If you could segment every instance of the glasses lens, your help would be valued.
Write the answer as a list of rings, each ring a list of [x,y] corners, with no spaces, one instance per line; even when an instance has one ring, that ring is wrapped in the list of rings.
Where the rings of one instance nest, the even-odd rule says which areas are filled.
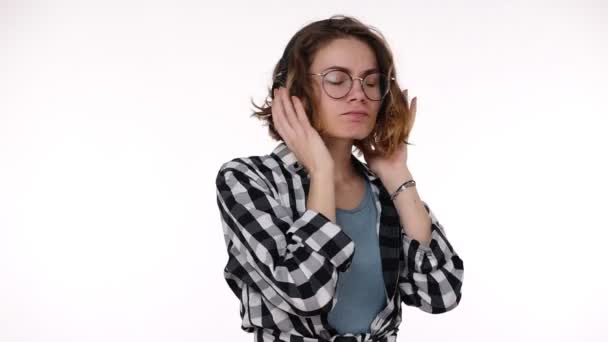
[[[346,72],[338,70],[333,70],[326,74],[323,80],[323,86],[327,94],[331,97],[336,98],[340,98],[345,96],[349,91],[351,87],[352,80],[350,76]]]
[[[351,89],[353,81],[348,73],[340,70],[333,70],[326,74],[323,80],[323,88],[330,97],[338,99],[346,96]],[[380,100],[387,94],[389,87],[388,77],[381,73],[373,73],[366,76],[363,81],[363,89],[367,97],[371,100]]]
[[[365,77],[363,81],[364,89],[366,95],[372,100],[380,100],[387,93],[389,84],[388,83],[388,78],[384,75],[380,73],[372,73]]]

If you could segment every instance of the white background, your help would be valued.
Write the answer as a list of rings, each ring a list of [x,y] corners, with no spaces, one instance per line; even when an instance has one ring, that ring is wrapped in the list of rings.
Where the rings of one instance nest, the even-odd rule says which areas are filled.
[[[239,305],[222,276],[227,258],[215,195],[215,176],[220,165],[233,157],[266,154],[275,146],[261,122],[251,118],[251,99],[260,104],[270,83],[271,71],[291,36],[307,23],[337,14],[353,15],[383,32],[394,52],[399,83],[418,99],[418,113],[407,160],[422,198],[431,205],[465,264],[462,304],[451,312],[435,316],[405,305],[398,341],[606,341],[608,337],[606,242],[607,145],[608,5],[603,1],[407,1],[381,2],[339,1],[261,2],[145,1],[0,1],[0,341],[253,341],[253,336],[240,329]]]

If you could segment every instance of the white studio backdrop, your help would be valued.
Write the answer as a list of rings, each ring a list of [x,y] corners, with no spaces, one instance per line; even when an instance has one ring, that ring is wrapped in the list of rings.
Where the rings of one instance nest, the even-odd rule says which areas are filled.
[[[451,312],[434,316],[405,305],[398,341],[608,341],[606,254],[607,132],[608,8],[604,1],[344,1],[268,2],[138,1],[0,1],[0,342],[253,341],[253,336],[240,329],[239,304],[222,277],[227,257],[215,195],[215,176],[220,164],[235,157],[269,153],[275,145],[260,122],[252,118],[250,100],[261,101],[270,82],[271,71],[291,36],[305,24],[337,14],[352,15],[382,31],[394,52],[399,83],[419,100],[408,161],[422,198],[431,205],[466,265],[461,305]]]

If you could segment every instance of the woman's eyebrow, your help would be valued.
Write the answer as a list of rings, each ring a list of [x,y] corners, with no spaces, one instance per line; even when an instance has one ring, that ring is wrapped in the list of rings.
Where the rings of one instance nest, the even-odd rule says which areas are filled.
[[[345,71],[349,73],[352,73],[352,71],[348,68],[342,66],[338,66],[334,65],[335,66],[331,66],[324,69],[324,71],[333,70],[340,70]],[[379,68],[372,68],[365,70],[360,74],[361,76],[366,75],[370,73],[379,71]]]

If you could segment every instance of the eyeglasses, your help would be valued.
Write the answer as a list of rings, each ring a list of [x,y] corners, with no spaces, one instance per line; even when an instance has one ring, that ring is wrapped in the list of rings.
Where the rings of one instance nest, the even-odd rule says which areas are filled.
[[[349,93],[353,86],[355,79],[360,81],[363,90],[365,95],[369,100],[376,101],[380,101],[383,97],[387,95],[390,89],[390,81],[396,79],[393,77],[389,77],[379,72],[370,73],[363,78],[358,77],[354,77],[350,74],[342,70],[337,70],[333,69],[322,73],[309,73],[309,75],[322,76],[322,87],[326,94],[332,98],[337,99],[343,98]]]

